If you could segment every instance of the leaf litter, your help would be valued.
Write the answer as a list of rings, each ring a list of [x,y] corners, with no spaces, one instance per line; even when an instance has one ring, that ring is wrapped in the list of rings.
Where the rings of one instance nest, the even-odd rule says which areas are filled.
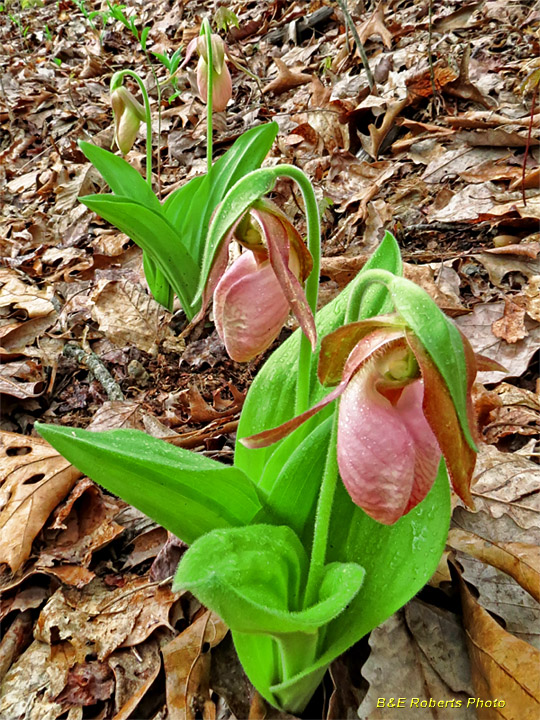
[[[305,717],[406,718],[404,709],[377,708],[377,697],[418,695],[420,699],[505,697],[508,711],[478,710],[478,718],[538,716],[538,540],[540,509],[538,352],[540,346],[539,271],[539,113],[531,114],[531,95],[523,85],[538,53],[539,14],[534,2],[347,3],[351,18],[365,46],[377,90],[371,94],[365,69],[338,4],[313,0],[308,3],[234,3],[241,24],[226,39],[233,55],[244,58],[259,81],[234,73],[234,101],[217,124],[216,149],[220,153],[246,128],[272,118],[281,128],[270,161],[295,163],[313,179],[322,212],[323,254],[320,295],[326,303],[355,276],[388,227],[399,238],[408,276],[423,286],[468,337],[476,350],[497,360],[506,371],[480,374],[477,398],[482,444],[473,489],[476,513],[456,505],[447,551],[431,586],[334,664],[324,683],[327,700],[317,696]],[[31,431],[36,419],[96,430],[133,426],[168,441],[230,462],[242,399],[263,358],[241,367],[229,360],[210,326],[188,331],[181,311],[165,314],[147,294],[140,250],[77,202],[77,196],[102,190],[102,180],[80,153],[76,140],[88,139],[108,149],[113,138],[107,88],[112,70],[137,65],[151,77],[139,48],[126,30],[110,20],[94,31],[80,9],[102,12],[102,4],[89,1],[78,7],[69,2],[12,4],[2,12],[0,173],[5,186],[0,239],[0,391],[2,400],[0,497],[2,617],[0,714],[13,718],[152,717],[283,717],[254,695],[225,639],[226,627],[187,597],[172,595],[168,580],[183,549],[173,537],[84,478]],[[188,73],[179,79],[181,95],[162,108],[161,183],[164,195],[204,169],[204,110]],[[172,52],[195,36],[202,17],[218,5],[129,1],[126,8],[148,26],[150,51]],[[303,229],[304,220],[289,184],[280,182],[273,198]],[[127,159],[139,169],[145,148],[139,140]],[[467,707],[451,711],[455,719],[475,717]],[[415,708],[414,717],[434,716]]]

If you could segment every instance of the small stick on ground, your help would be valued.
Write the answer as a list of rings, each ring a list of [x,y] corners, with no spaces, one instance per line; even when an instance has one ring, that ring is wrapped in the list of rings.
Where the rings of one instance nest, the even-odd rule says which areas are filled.
[[[371,70],[365,49],[350,15],[344,0],[338,0],[338,3],[343,13],[346,24],[349,28],[353,37],[361,58],[367,77],[369,87],[371,92],[375,87],[375,82],[373,74]]]
[[[72,357],[82,364],[84,363],[104,389],[110,401],[115,401],[124,400],[124,396],[119,386],[108,371],[99,357],[93,352],[87,353],[76,342],[69,342],[64,347],[63,354],[67,357]]]

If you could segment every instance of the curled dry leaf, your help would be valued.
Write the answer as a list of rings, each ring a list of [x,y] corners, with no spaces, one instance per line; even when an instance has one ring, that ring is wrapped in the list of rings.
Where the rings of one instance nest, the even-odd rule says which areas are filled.
[[[0,436],[0,455],[1,461],[0,479],[2,483],[0,487],[0,562],[5,562],[15,573],[30,556],[33,541],[54,509],[67,495],[81,474],[43,439],[2,432]]]
[[[168,618],[171,606],[180,597],[168,587],[149,582],[147,577],[137,577],[125,583],[122,587],[111,590],[102,580],[97,578],[80,590],[72,588],[60,588],[51,598],[41,613],[35,631],[36,638],[51,645],[57,641],[65,641],[70,647],[74,663],[84,661],[88,653],[96,654],[98,660],[104,660],[119,647],[130,647],[145,641],[157,627],[169,628]]]
[[[287,66],[284,61],[279,58],[274,58],[274,62],[278,69],[278,74],[275,79],[270,82],[263,88],[262,92],[267,93],[272,92],[278,94],[285,92],[301,85],[309,84],[312,80],[312,75],[305,73],[292,71]]]
[[[464,620],[476,698],[505,700],[505,708],[500,712],[493,708],[478,709],[478,717],[482,720],[498,720],[502,718],[518,718],[522,720],[536,720],[540,712],[540,675],[537,670],[540,665],[540,651],[504,630],[499,624],[474,598],[464,581],[459,574],[459,582]]]
[[[138,646],[136,655],[131,649],[117,650],[109,659],[109,665],[114,673],[115,681],[115,711],[114,720],[126,720],[131,717],[140,702],[155,680],[161,668],[160,643],[156,637],[152,636],[144,643]]]
[[[206,643],[212,648],[221,642],[228,631],[227,627],[217,615],[208,611],[162,649],[166,678],[167,706],[170,720],[194,720],[199,699],[204,704],[210,701],[209,686],[210,654],[203,652],[203,647]]]
[[[448,544],[455,549],[459,550],[495,567],[511,576],[540,603],[540,547],[517,542],[501,543],[487,541],[479,535],[456,528],[452,528],[449,533]]]
[[[525,309],[506,296],[504,307],[504,313],[501,318],[493,322],[492,329],[494,336],[502,339],[509,343],[515,343],[523,339],[528,335],[528,331],[525,325]]]
[[[454,551],[454,557],[462,568],[462,577],[475,589],[474,597],[481,606],[492,614],[507,632],[540,650],[540,604],[510,576],[493,566],[460,551]]]
[[[479,373],[478,380],[484,383],[498,382],[506,377],[520,376],[527,368],[532,355],[536,352],[540,343],[540,325],[536,322],[526,318],[525,323],[528,335],[523,339],[511,344],[494,336],[492,329],[493,323],[502,317],[504,305],[500,302],[495,303],[481,304],[476,305],[472,313],[458,317],[455,321],[458,326],[468,338],[475,352],[485,355],[496,361],[506,368],[507,372],[491,371]]]

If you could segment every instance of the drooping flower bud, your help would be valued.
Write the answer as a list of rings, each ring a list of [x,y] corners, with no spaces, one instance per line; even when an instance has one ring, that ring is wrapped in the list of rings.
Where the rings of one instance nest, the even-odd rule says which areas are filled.
[[[124,156],[131,150],[137,136],[141,121],[145,121],[145,112],[144,108],[124,86],[118,86],[111,94],[111,103],[114,115],[115,133],[115,139],[118,146]]]
[[[232,80],[225,59],[226,47],[220,36],[216,34],[211,34],[212,62],[212,108],[217,112],[223,111],[232,95]],[[192,40],[189,44],[186,51],[186,57],[181,67],[188,62],[195,49],[198,51],[199,57],[197,68],[197,87],[202,100],[206,103],[207,99],[208,77],[208,59],[206,35],[200,35]]]
[[[241,362],[249,361],[267,348],[279,334],[291,311],[295,314],[303,331],[314,346],[316,334],[313,317],[301,284],[311,272],[311,257],[298,233],[284,214],[270,202],[259,203],[230,230],[221,247],[211,272],[203,300],[203,309],[208,301],[208,295],[213,289],[214,317],[217,331],[222,339],[231,358]],[[229,268],[225,270],[229,244],[233,237],[247,249]]]

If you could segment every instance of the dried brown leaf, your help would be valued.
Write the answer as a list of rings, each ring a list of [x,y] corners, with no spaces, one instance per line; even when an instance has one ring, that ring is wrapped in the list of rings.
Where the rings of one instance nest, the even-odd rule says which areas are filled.
[[[2,509],[0,516],[0,561],[8,564],[13,572],[17,571],[30,555],[33,541],[54,509],[65,497],[81,474],[46,442],[37,438],[2,432],[0,436],[0,455],[1,461],[0,479],[2,483],[0,490],[0,505]]]
[[[498,720],[502,718],[518,718],[522,720],[536,720],[540,711],[540,676],[538,669],[540,662],[540,651],[504,630],[488,612],[478,604],[460,576],[459,580],[465,626],[476,698],[502,700],[505,704],[503,708],[479,707],[476,712],[479,720]]]
[[[203,702],[209,698],[208,686],[209,682],[209,668],[210,654],[201,652],[205,643],[213,647],[221,641],[229,630],[219,617],[208,611],[162,649],[166,678],[166,684],[167,704],[170,720],[194,720],[197,703],[197,698],[201,698]]]

